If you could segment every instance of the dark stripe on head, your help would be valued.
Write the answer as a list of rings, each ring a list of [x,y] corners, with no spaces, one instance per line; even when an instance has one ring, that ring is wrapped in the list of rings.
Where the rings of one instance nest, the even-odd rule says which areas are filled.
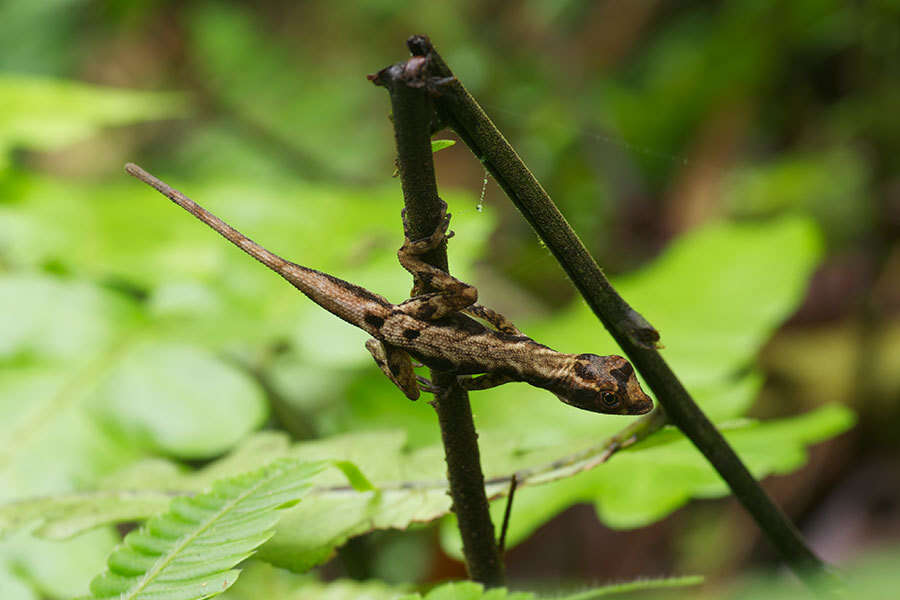
[[[584,362],[582,359],[575,362],[573,369],[576,375],[582,379],[588,381],[595,381],[599,378],[600,374],[596,367],[590,362]]]
[[[620,389],[622,390],[627,389],[627,383],[630,378],[634,376],[634,370],[631,364],[626,362],[622,367],[611,369],[610,372],[616,380]]]

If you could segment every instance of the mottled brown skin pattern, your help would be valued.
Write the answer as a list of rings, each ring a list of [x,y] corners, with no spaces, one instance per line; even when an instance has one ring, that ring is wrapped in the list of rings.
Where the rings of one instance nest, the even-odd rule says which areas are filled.
[[[415,278],[414,292],[427,286],[440,291],[417,295],[400,304],[393,304],[381,296],[332,276],[285,260],[260,246],[179,192],[135,165],[128,164],[125,171],[156,189],[254,258],[276,272],[321,307],[372,335],[366,346],[381,369],[411,400],[419,397],[420,383],[413,370],[411,357],[432,368],[457,374],[463,387],[470,390],[485,389],[513,381],[522,381],[553,392],[565,403],[582,409],[600,413],[634,415],[646,413],[652,408],[652,401],[641,389],[631,365],[621,356],[576,355],[557,352],[524,335],[502,315],[476,303],[476,289],[421,261],[419,256],[440,244],[446,237],[449,215],[445,215],[439,228],[430,237],[415,241],[406,240],[398,255],[400,262]],[[463,313],[485,320],[496,329],[490,328]]]

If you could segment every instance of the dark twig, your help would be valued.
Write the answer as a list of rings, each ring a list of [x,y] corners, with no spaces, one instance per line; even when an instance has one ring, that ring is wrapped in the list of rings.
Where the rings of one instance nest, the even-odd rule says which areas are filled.
[[[504,554],[505,550],[506,537],[508,529],[515,492],[517,488],[518,480],[516,475],[514,472],[510,479],[510,485],[502,523],[500,537],[498,541],[498,549],[501,556]]]
[[[413,56],[427,57],[431,76],[448,81],[434,101],[440,119],[452,127],[482,162],[552,252],[594,312],[647,382],[671,421],[691,440],[718,472],[793,570],[803,576],[822,573],[826,566],[808,547],[793,524],[764,491],[722,436],[702,412],[656,349],[657,331],[617,294],[587,250],[531,172],[424,36],[414,36],[407,41]]]
[[[463,552],[470,578],[489,587],[504,585],[504,572],[489,512],[475,429],[467,392],[460,388],[455,375],[431,369],[431,380],[437,392],[432,403],[438,415],[447,464],[450,493],[462,540]],[[425,238],[435,230],[441,217],[442,202],[437,193],[430,140],[433,110],[429,93],[423,79],[425,61],[414,57],[407,62],[388,67],[370,78],[374,83],[386,87],[390,95],[398,156],[397,163],[401,179],[407,225],[411,239]],[[425,261],[443,270],[447,270],[446,243],[422,257]]]

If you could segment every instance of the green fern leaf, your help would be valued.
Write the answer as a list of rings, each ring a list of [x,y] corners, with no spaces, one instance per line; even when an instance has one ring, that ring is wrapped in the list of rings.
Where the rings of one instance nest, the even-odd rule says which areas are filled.
[[[311,478],[328,466],[330,462],[302,462],[294,460],[280,460],[254,472],[216,482],[209,492],[193,497],[180,497],[173,500],[167,513],[152,518],[140,530],[130,533],[108,559],[108,570],[91,581],[91,592],[94,598],[116,598],[132,600],[191,600],[211,597],[230,587],[240,574],[233,567],[254,553],[255,549],[271,537],[279,517],[276,509],[294,504],[311,486]]]

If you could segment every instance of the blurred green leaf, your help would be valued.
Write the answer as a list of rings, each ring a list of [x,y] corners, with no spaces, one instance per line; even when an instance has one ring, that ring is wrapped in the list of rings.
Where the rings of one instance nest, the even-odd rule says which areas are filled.
[[[347,581],[320,582],[308,575],[296,575],[257,561],[249,566],[235,585],[221,597],[228,600],[249,600],[259,598],[278,598],[288,600],[352,600],[363,598],[374,600],[407,598],[414,600],[422,598],[420,594],[400,595],[400,587],[390,587],[375,580],[363,582]],[[646,579],[609,585],[566,594],[558,592],[550,596],[539,596],[561,600],[588,600],[592,598],[616,597],[631,598],[640,590],[669,589],[668,593],[658,597],[693,599],[701,592],[704,598],[720,600],[794,600],[815,597],[800,581],[786,573],[745,576],[735,584],[709,589],[677,591],[670,588],[697,586],[703,579],[695,576],[676,577],[661,579]],[[881,598],[897,585],[897,550],[888,548],[871,553],[842,565],[841,572],[846,584],[844,593],[858,593],[866,597]],[[472,582],[449,582],[436,587],[432,592],[463,594],[452,598],[511,598],[510,593],[504,590],[481,592]],[[527,599],[536,598],[532,593],[517,592]]]
[[[81,367],[71,364],[0,368],[0,416],[0,499],[7,501],[17,498],[68,491],[96,482],[104,474],[121,467],[141,455],[128,440],[119,439],[100,428],[84,409],[85,400],[103,372],[99,360]]]
[[[644,578],[634,581],[611,584],[560,597],[560,600],[590,600],[595,598],[623,596],[627,599],[637,592],[656,590],[669,590],[687,587],[700,586],[704,581],[703,576],[682,576],[680,577],[656,578]]]
[[[199,348],[168,343],[151,343],[134,349],[125,356],[103,382],[91,400],[89,409],[98,421],[136,445],[158,453],[190,459],[210,458],[222,453],[263,423],[268,413],[267,403],[258,385],[234,366]]]
[[[290,40],[264,34],[256,14],[248,8],[218,3],[193,4],[185,24],[190,30],[191,53],[200,72],[207,100],[242,128],[255,133],[249,139],[262,139],[265,146],[281,150],[272,157],[276,160],[287,154],[291,157],[291,168],[309,179],[370,178],[381,162],[384,175],[389,175],[390,136],[387,128],[372,117],[378,112],[371,104],[378,94],[347,93],[347,89],[364,89],[362,74],[380,66],[377,61],[366,68],[361,58],[322,52],[322,47],[308,48],[292,44]],[[195,152],[204,152],[204,148],[196,147]],[[382,114],[388,113],[385,102]],[[352,148],[365,148],[361,153]],[[293,59],[284,61],[288,53]]]
[[[784,155],[769,164],[743,166],[731,172],[725,185],[725,198],[735,215],[756,217],[787,213],[806,214],[814,216],[831,240],[846,241],[871,227],[873,206],[865,191],[869,172],[863,156],[847,148],[823,153],[796,155]]]
[[[0,328],[4,342],[0,343],[0,379],[5,393],[0,397],[0,432],[0,495],[6,499],[39,493],[67,491],[96,480],[100,474],[123,465],[150,450],[185,457],[208,457],[222,452],[258,426],[266,416],[267,406],[257,384],[236,367],[201,349],[180,344],[153,343],[146,315],[141,315],[140,306],[121,295],[87,284],[34,275],[0,275]]]
[[[91,576],[103,568],[105,558],[117,543],[118,535],[110,528],[103,528],[64,542],[36,539],[24,532],[0,542],[0,597],[7,600],[50,598],[61,599],[74,598],[88,593]]]
[[[40,600],[35,590],[30,586],[17,576],[5,565],[0,565],[0,593],[2,597],[8,600]]]
[[[769,221],[744,223],[720,223],[701,228],[677,240],[655,262],[631,276],[616,281],[617,290],[660,331],[664,346],[663,355],[688,388],[734,379],[734,374],[752,365],[756,352],[781,323],[794,311],[805,293],[810,277],[821,259],[821,241],[817,228],[806,218],[783,218]],[[734,417],[742,413],[716,414],[714,404],[705,404],[704,409],[713,413],[714,418]],[[579,316],[587,316],[584,307],[578,307]]]
[[[138,521],[163,511],[173,498],[172,494],[161,492],[108,491],[85,494],[62,494],[0,505],[0,539],[19,530],[35,527],[34,534],[38,537],[51,540],[66,540],[102,524]]]
[[[670,430],[658,433],[632,450],[617,454],[606,464],[542,486],[523,487],[516,493],[514,510],[507,534],[507,545],[518,543],[551,518],[576,502],[594,502],[601,521],[613,528],[632,528],[647,525],[666,516],[693,498],[721,497],[729,493],[728,487],[694,446],[679,434]],[[853,414],[843,406],[833,405],[798,417],[759,423],[748,423],[724,428],[725,437],[756,477],[790,472],[806,462],[806,446],[828,439],[848,429],[854,422]],[[442,526],[442,540],[445,550],[455,556],[461,556],[461,544],[455,524],[449,518]],[[491,505],[493,522],[500,522],[505,507],[502,502]]]
[[[401,432],[373,432],[346,435],[288,446],[282,437],[264,433],[251,438],[227,458],[195,473],[182,473],[155,460],[136,464],[110,477],[112,488],[132,491],[120,497],[119,513],[104,514],[99,508],[109,501],[109,491],[51,502],[13,504],[0,509],[0,525],[13,529],[31,521],[38,506],[47,509],[40,521],[43,533],[72,532],[117,520],[123,514],[135,519],[141,509],[154,512],[159,491],[193,492],[212,480],[239,472],[249,464],[293,457],[308,461],[350,461],[375,487],[365,492],[335,470],[322,473],[302,503],[286,512],[274,537],[259,550],[261,558],[300,573],[325,560],[349,538],[375,529],[406,528],[413,522],[428,522],[448,513],[450,508],[440,444],[410,451]],[[596,459],[604,448],[581,439],[566,446],[533,449],[495,437],[483,437],[481,448],[489,497],[500,497],[508,491],[508,477],[516,471],[522,486],[516,497],[516,508],[507,539],[515,544],[556,513],[575,502],[594,501],[602,518],[615,527],[634,527],[658,520],[693,497],[716,497],[728,494],[728,489],[698,451],[680,435],[665,431],[656,441],[616,455],[611,462],[598,466]],[[805,461],[805,447],[848,428],[853,416],[843,407],[832,406],[794,419],[736,425],[726,429],[726,436],[756,476],[791,471]],[[455,555],[459,553],[457,530],[449,525],[444,528],[444,542]],[[503,502],[491,506],[497,519],[503,511]],[[531,488],[547,480],[555,483]],[[571,455],[569,463],[560,459]],[[143,488],[148,494],[134,493]]]
[[[423,600],[447,599],[458,600],[536,600],[538,595],[528,592],[511,592],[503,588],[485,591],[481,585],[470,582],[447,582],[434,587],[426,594],[414,593],[404,594],[404,586],[389,586],[376,580],[363,581],[339,581],[321,582],[312,577],[293,574],[256,561],[242,573],[239,581],[221,597],[228,600],[247,600],[259,598],[277,598],[285,600],[352,600],[360,599],[373,600]],[[582,600],[610,596],[615,597],[637,591],[692,586],[703,582],[701,577],[674,577],[665,579],[645,579],[589,589],[574,594],[554,595],[558,600]]]
[[[863,554],[842,562],[840,570],[826,574],[826,585],[835,586],[835,578],[839,587],[833,597],[891,598],[900,583],[900,574],[896,568],[900,557],[900,549],[895,545],[889,545],[884,547],[871,549]],[[822,593],[815,594],[795,578],[781,573],[766,573],[762,572],[745,575],[732,585],[730,590],[724,591],[713,597],[722,600],[789,600],[822,598]]]
[[[538,595],[528,592],[512,592],[504,588],[496,588],[485,590],[482,585],[472,582],[451,582],[437,586],[426,594],[409,594],[400,597],[396,600],[536,600]],[[620,583],[589,589],[572,594],[554,595],[558,600],[589,600],[594,598],[623,596],[628,597],[635,592],[696,586],[703,582],[702,577],[689,576],[660,579],[644,579],[637,581]]]
[[[206,457],[221,453],[257,427],[266,414],[266,405],[256,385],[237,369],[199,349],[187,347],[146,346],[132,355],[130,346],[119,346],[115,352],[94,356],[94,361],[80,367],[77,363],[0,369],[4,393],[0,397],[0,414],[5,417],[0,424],[0,497],[6,500],[35,494],[66,491],[98,481],[99,477],[151,451],[182,457]],[[213,375],[209,380],[190,377],[200,374]]]
[[[126,304],[117,302],[107,294],[91,291],[88,286],[47,285],[39,278],[1,278],[0,287],[18,290],[21,294],[0,297],[22,299],[3,311],[1,319],[10,324],[26,324],[15,337],[8,334],[7,352],[20,353],[30,350],[32,357],[63,356],[67,359],[60,362],[45,360],[14,362],[0,367],[0,470],[0,496],[3,500],[69,490],[98,479],[100,475],[135,459],[137,454],[130,445],[107,434],[84,411],[84,399],[103,372],[107,349],[115,344],[111,334],[116,314],[129,313]],[[64,318],[56,322],[57,330],[34,325],[40,321],[40,314],[30,323],[32,305],[39,307],[52,298],[71,301],[57,317],[66,316],[80,321],[74,324]],[[44,288],[53,292],[51,298],[29,297],[28,292]],[[71,334],[82,336],[84,356],[78,355],[78,339],[68,339]]]
[[[48,0],[40,3],[13,1],[0,4],[0,69],[21,72],[49,74],[57,74],[73,68],[82,56],[75,49],[79,35],[84,33],[84,27],[79,28],[79,14],[86,0]]]
[[[157,119],[185,116],[187,107],[183,95],[167,94],[94,86],[78,82],[44,78],[22,75],[0,74],[0,174],[8,167],[8,155],[10,150],[21,147],[37,150],[47,150],[63,146],[90,136],[103,127]]]
[[[486,591],[481,584],[470,582],[450,582],[436,587],[423,596],[417,593],[402,596],[397,600],[529,600],[534,600],[535,595],[528,592],[510,592],[505,588],[496,588]]]
[[[325,582],[319,581],[314,575],[299,575],[258,560],[250,563],[243,571],[238,581],[221,596],[222,600],[257,600],[261,598],[284,600],[394,600],[407,591],[408,586],[390,585],[376,579],[364,581],[340,580]]]
[[[779,109],[785,98],[769,89],[774,82],[793,87],[791,65],[782,59],[788,47],[801,57],[813,49],[827,56],[846,47],[854,35],[847,35],[849,23],[856,21],[848,8],[836,0],[791,3],[790,7],[768,0],[731,2],[719,11],[710,6],[679,12],[654,36],[641,45],[637,54],[615,76],[596,79],[591,93],[580,96],[587,118],[629,149],[631,158],[642,166],[650,183],[663,186],[683,159],[680,153],[698,138],[717,116],[728,114],[733,116],[754,108],[757,102],[767,100]],[[774,32],[769,25],[776,18],[783,28]]]
[[[0,362],[24,357],[48,360],[70,359],[77,361],[110,347],[122,333],[138,324],[139,314],[134,304],[119,296],[85,282],[62,281],[51,277],[28,274],[21,275],[0,273]]]

